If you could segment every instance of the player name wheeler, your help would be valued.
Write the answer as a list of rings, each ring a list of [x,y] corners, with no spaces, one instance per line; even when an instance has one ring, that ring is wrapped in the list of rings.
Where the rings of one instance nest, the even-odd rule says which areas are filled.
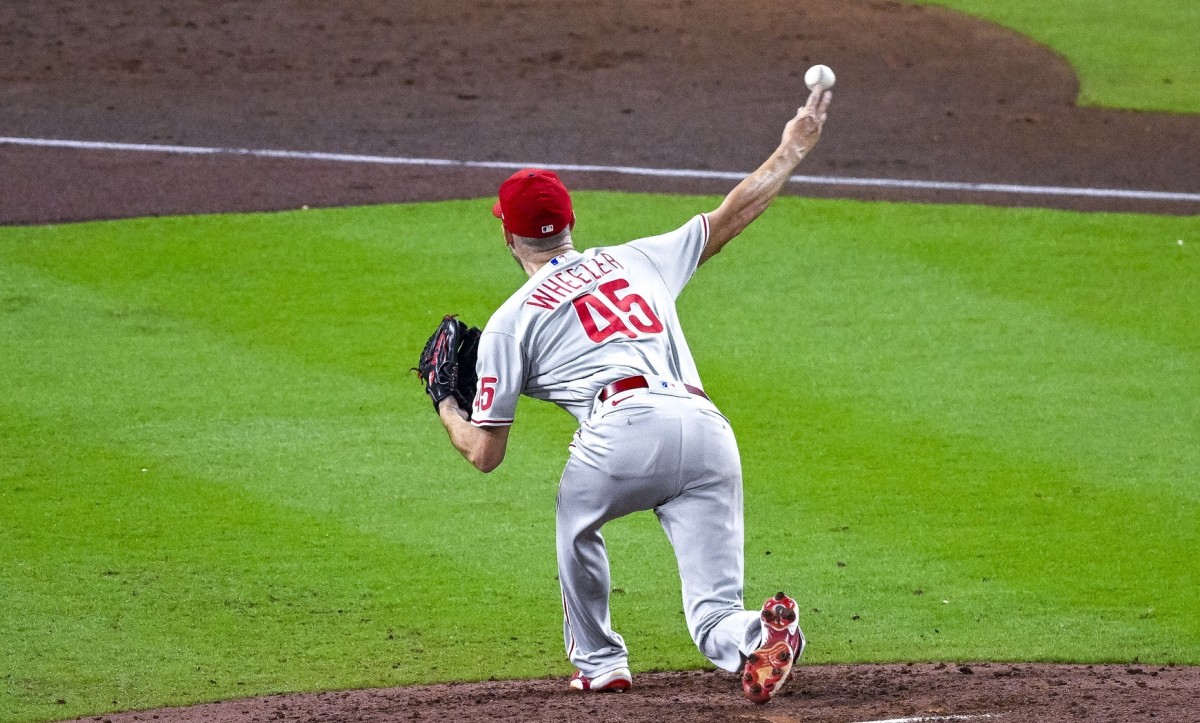
[[[554,274],[539,284],[531,293],[525,303],[529,306],[552,310],[564,301],[574,296],[576,292],[584,289],[619,269],[624,269],[620,262],[607,252],[601,252],[597,256]],[[549,262],[555,266],[562,262],[557,258]]]

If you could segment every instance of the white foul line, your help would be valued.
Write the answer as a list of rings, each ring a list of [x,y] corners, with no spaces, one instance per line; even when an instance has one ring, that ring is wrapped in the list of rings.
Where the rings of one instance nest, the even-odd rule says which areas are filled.
[[[1003,713],[976,713],[976,715],[970,716],[918,716],[915,718],[888,718],[887,721],[864,721],[861,723],[934,723],[938,721],[972,721],[979,718],[999,718]]]
[[[648,177],[741,180],[748,173],[738,172],[577,164],[525,163],[494,161],[482,161],[280,150],[169,145],[10,137],[0,137],[0,144],[92,150],[144,152],[186,155],[233,155],[266,158],[372,164],[516,170],[530,167],[565,172],[608,173]],[[824,185],[1055,196],[1071,196],[1161,201],[1200,202],[1200,193],[1010,184],[801,175],[792,175],[789,180],[796,183]]]

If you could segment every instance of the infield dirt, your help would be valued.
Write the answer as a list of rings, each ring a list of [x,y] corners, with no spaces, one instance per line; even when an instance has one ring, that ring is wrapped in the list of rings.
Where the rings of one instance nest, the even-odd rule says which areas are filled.
[[[801,173],[1183,191],[1200,189],[1200,117],[1075,107],[1077,82],[1065,60],[1005,29],[944,11],[885,1],[795,3],[783,0],[749,2],[731,19],[729,3],[712,0],[582,2],[513,0],[322,3],[281,0],[0,3],[1,136],[321,151],[462,159],[752,170],[776,144],[780,128],[804,97],[802,75],[813,62],[832,65],[840,79],[826,136]],[[1008,721],[1200,721],[1200,670],[1181,666],[919,665],[801,666],[785,694],[762,709],[742,700],[735,676],[711,672],[642,674],[631,694],[577,697],[567,694],[564,680],[503,681],[348,692],[281,695],[188,708],[103,716],[88,720],[337,721],[411,720],[806,721],[838,723],[911,716],[989,714]],[[226,156],[185,156],[0,146],[0,223],[38,223],[163,214],[261,210],[491,196],[507,171],[360,165]],[[807,186],[788,190],[812,196],[1016,204],[1194,214],[1197,204]],[[571,188],[724,193],[730,182],[633,178],[608,174],[564,174]]]
[[[804,99],[803,73],[814,62],[829,64],[839,75],[831,121],[818,151],[799,170],[806,174],[1195,192],[1200,186],[1200,117],[1075,107],[1078,82],[1062,57],[1003,28],[943,10],[881,0],[797,3],[784,0],[755,0],[731,17],[728,3],[711,0],[616,0],[608,2],[502,0],[321,3],[288,0],[0,3],[1,136],[359,153],[428,158],[595,164],[750,171],[775,147],[782,125]],[[417,168],[0,146],[0,223],[29,223],[177,213],[273,209],[490,196],[507,171]],[[1012,196],[794,185],[789,192],[818,196],[1016,204],[1194,214],[1198,203]],[[571,188],[724,193],[731,183],[570,174]]]
[[[97,717],[83,720],[111,723],[154,720],[164,723],[204,720],[219,723],[274,721],[574,721],[586,720],[616,723],[728,723],[850,723],[901,718],[994,721],[1021,723],[1148,721],[1179,723],[1196,720],[1196,697],[1200,689],[1196,669],[1155,666],[1056,666],[1017,664],[925,664],[913,665],[801,666],[784,692],[763,707],[744,700],[736,676],[718,672],[663,673],[635,676],[635,688],[624,694],[568,694],[564,680],[504,681],[276,696],[192,707]]]

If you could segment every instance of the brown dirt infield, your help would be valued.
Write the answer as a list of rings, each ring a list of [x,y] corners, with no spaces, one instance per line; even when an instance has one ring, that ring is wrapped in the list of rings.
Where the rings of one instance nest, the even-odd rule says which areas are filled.
[[[1108,722],[1142,721],[1192,723],[1197,720],[1196,696],[1200,681],[1196,669],[1138,665],[1066,666],[1015,664],[844,665],[800,667],[786,690],[761,707],[742,699],[738,679],[731,674],[701,671],[636,675],[634,689],[624,694],[568,694],[564,680],[498,681],[386,689],[281,695],[181,708],[80,719],[102,723],[210,721],[214,723],[251,723],[275,721],[381,722],[386,721],[564,721],[602,721],[606,723],[855,723],[907,718],[1009,723]]]
[[[0,136],[347,152],[398,156],[750,170],[774,147],[781,126],[804,95],[801,77],[809,63],[824,62],[838,70],[839,84],[826,136],[801,173],[1183,191],[1200,189],[1200,117],[1075,107],[1077,81],[1062,58],[1001,28],[947,12],[882,0],[823,1],[753,0],[737,5],[715,0],[437,0],[321,2],[314,0],[78,0],[0,4]],[[742,701],[735,676],[713,672],[641,674],[627,695],[571,696],[562,680],[504,681],[363,691],[280,695],[187,708],[99,716],[88,721],[249,721],[520,720],[853,722],[903,717],[991,714],[1003,721],[1200,721],[1200,669],[1142,665],[918,664],[801,667],[786,693],[764,708]],[[489,196],[508,171],[360,165],[223,156],[182,156],[0,146],[0,223],[38,223],[161,214],[275,209]],[[788,192],[814,196],[1008,204],[1195,214],[1197,204],[798,186]],[[732,183],[564,173],[572,188],[724,193]]]
[[[832,118],[818,151],[799,169],[806,174],[1077,186],[1195,192],[1200,188],[1200,117],[1074,107],[1078,83],[1063,58],[1002,28],[941,10],[882,0],[822,1],[754,0],[735,6],[716,0],[421,0],[332,3],[309,0],[71,0],[0,3],[0,135],[481,160],[531,161],[750,171],[775,147],[782,124],[805,95],[802,73],[812,62],[826,62],[840,75]],[[507,172],[37,149],[0,145],[0,223],[29,223],[171,213],[272,209],[489,196]],[[788,191],[805,195],[1034,205],[1194,214],[1200,204],[794,186]],[[567,177],[571,187],[726,193],[730,182],[641,179],[596,173]]]

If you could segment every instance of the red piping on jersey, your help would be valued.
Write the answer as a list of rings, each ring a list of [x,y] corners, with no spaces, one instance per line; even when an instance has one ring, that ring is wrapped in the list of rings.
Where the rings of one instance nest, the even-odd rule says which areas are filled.
[[[604,402],[611,397],[622,392],[638,389],[649,388],[650,384],[645,376],[637,375],[618,380],[604,387],[600,392],[598,397],[600,402]],[[685,383],[684,388],[690,393],[708,400],[708,396],[701,388]]]
[[[510,425],[515,421],[512,419],[473,419],[470,420],[473,425],[478,426],[485,426],[490,425],[503,426]]]

